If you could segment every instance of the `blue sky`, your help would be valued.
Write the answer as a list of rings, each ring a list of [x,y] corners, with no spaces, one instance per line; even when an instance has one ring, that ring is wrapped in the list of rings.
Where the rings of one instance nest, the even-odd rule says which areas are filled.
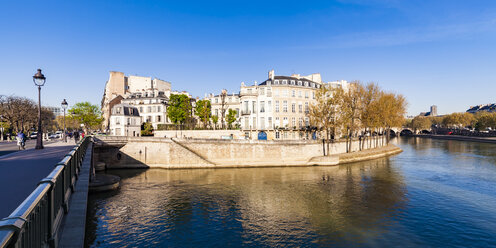
[[[31,79],[37,68],[42,68],[48,79],[42,91],[42,102],[46,105],[58,106],[64,97],[71,104],[84,100],[99,105],[109,70],[114,70],[133,75],[152,76],[172,82],[173,89],[190,91],[196,97],[225,88],[232,92],[238,92],[240,82],[264,81],[270,69],[275,69],[277,75],[321,73],[325,82],[339,79],[377,82],[385,90],[404,94],[409,101],[408,114],[417,114],[435,103],[440,113],[464,111],[471,105],[495,102],[496,76],[496,1],[415,1],[390,0],[288,1],[27,1],[11,1],[1,0],[0,6],[0,94],[25,96],[37,100],[37,91]]]

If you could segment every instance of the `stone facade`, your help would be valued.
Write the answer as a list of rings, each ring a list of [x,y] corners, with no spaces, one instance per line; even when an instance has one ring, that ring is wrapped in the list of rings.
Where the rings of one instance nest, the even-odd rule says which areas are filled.
[[[116,136],[140,136],[141,126],[142,122],[138,112],[138,108],[125,104],[116,104],[112,109],[109,125],[110,130],[110,134]]]
[[[134,168],[138,167],[183,168],[211,168],[234,167],[281,166],[306,166],[311,165],[323,155],[322,143],[309,141],[271,141],[204,139],[186,139],[138,137],[98,137],[95,147],[95,161],[101,161],[106,163],[108,168]],[[346,153],[346,142],[335,142],[330,145],[330,154],[334,155]],[[363,144],[365,149],[375,148],[375,142],[367,142]],[[355,140],[352,146],[352,151],[359,151],[359,141]],[[386,146],[385,141],[381,140],[377,147]]]

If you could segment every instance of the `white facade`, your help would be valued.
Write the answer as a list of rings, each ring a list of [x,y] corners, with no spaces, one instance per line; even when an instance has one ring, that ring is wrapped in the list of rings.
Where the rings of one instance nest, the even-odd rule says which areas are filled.
[[[138,112],[138,109],[132,106],[125,104],[116,104],[112,109],[112,113],[110,117],[110,134],[116,136],[140,136],[141,126],[142,122]]]
[[[226,119],[229,112],[229,109],[235,110],[237,114],[236,113],[237,120],[233,125],[239,124],[239,119],[241,106],[240,103],[240,98],[239,94],[235,94],[233,93],[231,94],[226,94],[224,101],[225,101],[224,107],[225,111],[224,122],[226,126],[228,124],[227,123]],[[219,120],[217,124],[219,126],[221,125],[222,109],[222,99],[221,95],[219,95],[209,94],[205,99],[209,100],[211,104],[211,115],[214,116],[214,115],[219,117]]]
[[[285,130],[303,130],[310,126],[308,113],[310,105],[315,102],[316,93],[319,88],[324,86],[348,88],[348,84],[345,80],[329,82],[328,83],[322,82],[320,74],[313,74],[306,76],[301,76],[297,73],[290,76],[276,76],[273,70],[269,72],[269,78],[264,82],[250,86],[241,83],[240,92],[240,104],[241,114],[240,119],[241,129],[246,131]],[[274,134],[274,138],[279,139],[278,132]]]
[[[171,123],[167,116],[168,97],[160,93],[162,91],[153,91],[149,90],[144,92],[136,93],[131,95],[127,98],[122,100],[122,103],[131,106],[133,106],[137,109],[138,113],[142,120],[142,122],[150,122],[155,130],[157,129],[159,124],[171,124]]]

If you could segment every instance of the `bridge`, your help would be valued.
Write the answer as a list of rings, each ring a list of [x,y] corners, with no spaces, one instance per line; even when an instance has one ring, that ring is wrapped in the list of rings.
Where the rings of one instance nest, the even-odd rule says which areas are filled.
[[[19,188],[29,188],[30,183],[40,170],[48,165],[54,169],[44,178],[40,180],[35,188],[19,206],[7,217],[0,220],[0,248],[7,247],[72,247],[77,246],[82,247],[84,243],[85,221],[92,152],[92,144],[91,137],[85,137],[64,156],[61,152],[66,152],[65,148],[53,149],[47,147],[43,150],[27,150],[0,157],[0,169],[8,169],[12,173],[2,173],[2,175],[16,176],[2,182],[11,182],[8,188],[18,193],[15,197],[23,197],[25,194],[17,188],[15,183],[22,184]],[[6,204],[1,203],[8,211],[10,205],[18,201],[12,197],[3,200]],[[23,173],[18,175],[12,174],[17,170],[8,165],[17,165]],[[53,162],[54,159],[60,159],[60,155],[64,158],[59,162]],[[25,162],[18,157],[23,157]]]

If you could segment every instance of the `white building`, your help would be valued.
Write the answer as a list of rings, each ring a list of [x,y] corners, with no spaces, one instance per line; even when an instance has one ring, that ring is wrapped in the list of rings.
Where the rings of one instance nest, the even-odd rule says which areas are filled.
[[[224,101],[224,110],[225,108],[224,122],[227,126],[227,122],[226,119],[229,112],[229,109],[235,110],[237,114],[236,115],[237,120],[233,125],[239,124],[240,108],[240,98],[239,94],[231,93],[232,94],[227,93],[225,96]],[[219,117],[219,120],[217,124],[220,128],[221,123],[222,113],[223,106],[222,108],[222,96],[220,95],[209,94],[205,99],[209,100],[211,104],[211,115],[214,116],[214,115]]]
[[[117,136],[140,136],[141,126],[142,122],[136,107],[125,104],[118,104],[113,107],[111,112],[110,121],[110,134]]]
[[[140,117],[141,115],[142,122],[150,122],[155,130],[158,128],[160,124],[171,124],[167,116],[167,110],[169,98],[165,95],[164,91],[152,90],[153,89],[145,91],[131,94],[126,98],[122,100],[122,103],[136,108]]]

